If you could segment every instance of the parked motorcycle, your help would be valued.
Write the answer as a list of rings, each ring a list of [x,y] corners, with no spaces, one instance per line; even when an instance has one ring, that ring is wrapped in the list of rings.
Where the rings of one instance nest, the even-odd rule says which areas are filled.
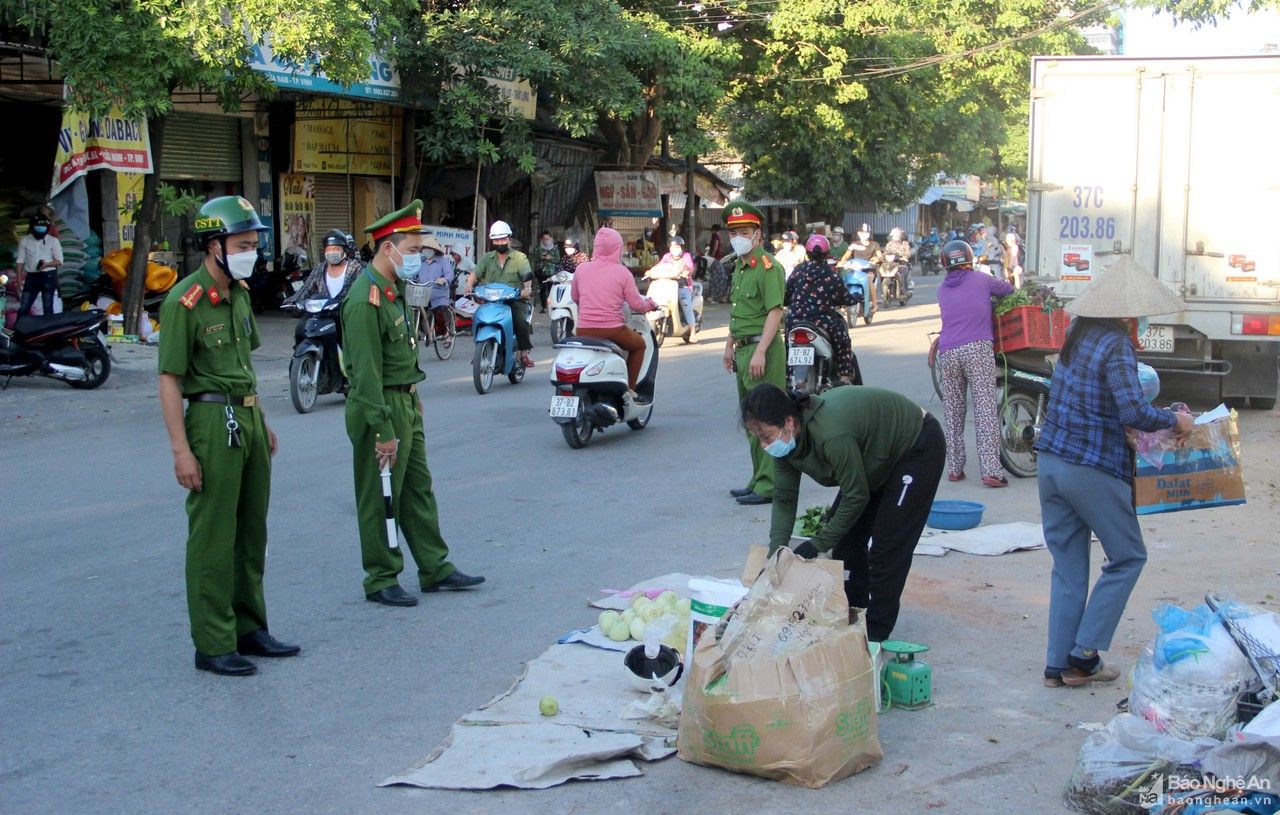
[[[309,272],[307,255],[287,252],[268,268],[266,258],[260,256],[254,272],[248,281],[252,308],[257,313],[281,308],[284,300],[301,289]]]
[[[1026,350],[1007,353],[996,353],[997,385],[1000,392],[1000,457],[1003,465],[1014,477],[1033,478],[1037,473],[1037,454],[1034,448],[1042,430],[1046,414],[1053,364],[1043,352]],[[940,399],[942,395],[940,364],[933,364],[932,374],[935,391]]]
[[[704,304],[701,283],[695,282],[692,289],[693,307],[696,322],[695,326],[684,325],[683,312],[679,304],[680,285],[678,275],[683,277],[684,269],[669,270],[667,266],[660,264],[647,273],[652,279],[645,294],[658,304],[659,308],[648,313],[648,319],[653,326],[658,345],[661,346],[667,336],[680,336],[685,343],[694,343],[695,332],[701,325]]]
[[[550,416],[561,427],[565,440],[572,449],[587,447],[595,431],[624,421],[633,430],[643,430],[651,419],[658,358],[658,341],[651,322],[642,314],[631,314],[626,322],[629,327],[643,335],[645,342],[644,359],[636,389],[640,401],[633,401],[623,398],[627,388],[627,352],[608,340],[590,337],[574,336],[557,345],[558,353],[552,368],[551,383],[555,389],[550,408]]]
[[[12,331],[0,325],[0,375],[5,377],[3,388],[7,388],[13,376],[43,376],[65,382],[74,388],[87,390],[99,387],[107,380],[111,370],[111,357],[105,339],[106,313],[99,308],[82,311],[68,311],[46,316],[18,316]],[[7,275],[0,275],[0,315],[4,312]]]
[[[332,393],[346,394],[350,386],[342,369],[340,357],[340,322],[339,318],[340,300],[327,298],[311,298],[303,304],[290,307],[291,312],[302,315],[295,327],[295,345],[289,368],[290,395],[293,406],[300,413],[308,413],[314,408],[318,395]]]
[[[578,317],[578,307],[572,296],[572,288],[573,274],[567,271],[560,271],[550,277],[552,285],[548,299],[548,311],[550,322],[550,331],[553,344],[561,343],[574,332]]]
[[[788,356],[788,381],[791,389],[811,394],[821,394],[832,387],[832,369],[833,351],[830,337],[822,328],[808,321],[796,321],[788,331],[786,336]]]
[[[849,293],[854,300],[854,304],[846,307],[847,322],[850,328],[856,327],[858,316],[862,317],[864,324],[871,324],[873,315],[869,311],[869,306],[867,301],[870,271],[874,265],[868,259],[852,258],[838,265],[841,273],[841,279]]]
[[[910,280],[910,267],[907,259],[889,252],[885,257],[885,261],[880,270],[880,276],[883,295],[881,299],[886,305],[890,302],[895,300],[904,307],[913,294],[913,286]]]
[[[513,385],[523,381],[525,369],[517,349],[512,308],[529,308],[521,298],[518,290],[500,283],[486,283],[476,288],[472,295],[480,304],[472,318],[475,348],[472,364],[474,385],[478,393],[485,394],[490,390],[496,373],[503,373]]]

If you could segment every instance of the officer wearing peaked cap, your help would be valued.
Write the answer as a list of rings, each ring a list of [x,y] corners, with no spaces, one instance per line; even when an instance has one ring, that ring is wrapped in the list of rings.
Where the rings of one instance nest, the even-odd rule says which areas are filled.
[[[201,268],[175,285],[160,308],[162,331],[158,359],[160,400],[178,482],[189,491],[186,502],[189,524],[186,552],[186,588],[196,668],[222,675],[254,674],[257,667],[243,656],[284,657],[298,654],[300,647],[275,640],[268,632],[263,587],[271,465],[278,441],[266,421],[258,397],[250,352],[260,344],[245,280],[253,273],[259,257],[259,233],[265,229],[249,201],[235,195],[211,199],[202,207],[195,222],[196,235],[206,254]]]
[[[380,473],[385,468],[391,468],[394,515],[418,569],[418,585],[423,592],[468,588],[484,581],[483,577],[462,574],[448,561],[448,548],[440,533],[437,506],[425,453],[422,402],[418,385],[426,378],[419,366],[414,331],[404,299],[404,282],[415,279],[421,266],[425,236],[421,220],[422,202],[417,200],[364,228],[374,242],[374,258],[354,282],[341,309],[344,357],[351,386],[345,413],[347,432],[352,443],[355,491],[366,600],[392,606],[414,606],[419,601],[401,588],[397,579],[405,563],[400,549],[389,546]]]
[[[731,295],[730,334],[724,353],[725,370],[735,373],[740,401],[754,386],[767,382],[785,388],[786,366],[784,340],[780,335],[785,291],[785,275],[782,265],[763,248],[762,233],[764,218],[759,209],[745,202],[731,202],[725,209],[726,224],[729,228],[731,245],[737,257],[733,272]],[[765,504],[772,501],[775,462],[763,450],[754,435],[747,433],[752,464],[752,476],[746,487],[731,489],[730,493],[743,505]]]

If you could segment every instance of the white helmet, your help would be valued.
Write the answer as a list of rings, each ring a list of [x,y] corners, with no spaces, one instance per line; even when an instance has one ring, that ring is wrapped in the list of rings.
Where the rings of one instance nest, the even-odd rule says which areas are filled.
[[[512,228],[504,221],[499,220],[494,222],[491,226],[488,234],[489,240],[495,240],[503,238],[510,238],[512,234]]]
[[[904,234],[903,230],[899,227],[893,227],[890,232],[890,238],[894,240],[898,240],[902,239]]]

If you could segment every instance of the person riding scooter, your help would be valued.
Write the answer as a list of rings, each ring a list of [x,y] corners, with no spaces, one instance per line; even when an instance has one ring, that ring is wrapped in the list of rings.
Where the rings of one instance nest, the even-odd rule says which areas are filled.
[[[630,270],[620,263],[623,241],[618,231],[603,226],[595,236],[592,259],[577,268],[572,282],[572,295],[579,308],[579,318],[575,333],[580,336],[594,337],[611,341],[627,352],[627,398],[632,401],[640,400],[635,391],[641,369],[645,344],[639,333],[627,327],[622,307],[624,303],[635,312],[648,312],[660,307],[651,299],[640,295]]]
[[[885,261],[882,270],[882,279],[890,277],[894,266],[899,279],[898,284],[904,292],[908,290],[910,285],[910,267],[909,260],[911,252],[911,247],[905,236],[904,231],[899,227],[893,227],[889,234],[889,239],[884,248]]]
[[[694,306],[693,278],[696,266],[692,255],[684,253],[684,239],[676,235],[671,241],[669,250],[662,258],[658,264],[645,273],[644,279],[676,279],[678,287],[678,302],[684,326],[690,328],[690,339],[692,343],[697,327],[697,317]]]
[[[354,279],[363,270],[363,264],[354,256],[352,239],[340,230],[334,229],[326,234],[323,247],[324,261],[313,269],[300,289],[282,302],[282,306],[287,308],[300,305],[313,298],[326,297],[340,302],[344,298]]]
[[[852,351],[848,326],[839,309],[855,302],[840,277],[827,263],[829,244],[825,235],[814,233],[807,238],[805,245],[807,260],[798,265],[787,280],[784,302],[787,308],[786,327],[789,332],[797,321],[811,322],[827,333],[832,345],[832,367],[839,384],[863,384],[856,356]]]
[[[488,237],[494,249],[482,256],[473,271],[468,276],[462,295],[469,295],[478,283],[492,282],[507,285],[521,292],[521,298],[528,302],[532,296],[532,283],[534,276],[528,257],[522,252],[514,251],[511,246],[512,229],[506,222],[499,220],[491,224]],[[525,308],[512,308],[513,323],[522,364],[526,368],[533,368],[534,362],[529,353],[533,348],[531,336],[529,310]]]
[[[877,291],[878,287],[878,265],[883,261],[883,253],[880,245],[873,239],[869,224],[863,223],[858,230],[856,242],[851,243],[841,256],[839,262],[843,263],[853,257],[870,261],[873,265],[870,271],[869,290],[870,307],[867,314],[874,314],[878,307]]]

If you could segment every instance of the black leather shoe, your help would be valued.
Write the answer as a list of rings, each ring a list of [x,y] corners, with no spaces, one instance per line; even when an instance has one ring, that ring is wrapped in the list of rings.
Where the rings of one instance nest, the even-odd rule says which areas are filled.
[[[737,498],[737,502],[742,505],[759,505],[770,504],[773,498],[761,496],[753,492],[752,492]]]
[[[481,576],[471,576],[456,570],[448,576],[434,584],[422,588],[423,593],[433,593],[442,589],[457,590],[470,588],[485,582],[485,578]]]
[[[749,487],[745,488],[734,488],[729,491],[730,495],[735,498],[740,498],[750,494],[754,491]]]
[[[233,651],[219,655],[206,655],[199,652],[195,652],[195,666],[197,670],[201,670],[224,676],[248,676],[254,674],[258,671],[256,666],[237,652]]]
[[[299,654],[301,649],[298,645],[281,642],[270,635],[266,629],[260,629],[238,637],[237,643],[237,651],[242,654],[264,657],[289,657]]]
[[[407,593],[398,585],[393,585],[366,595],[366,600],[373,602],[391,606],[409,607],[418,605],[418,600]]]

